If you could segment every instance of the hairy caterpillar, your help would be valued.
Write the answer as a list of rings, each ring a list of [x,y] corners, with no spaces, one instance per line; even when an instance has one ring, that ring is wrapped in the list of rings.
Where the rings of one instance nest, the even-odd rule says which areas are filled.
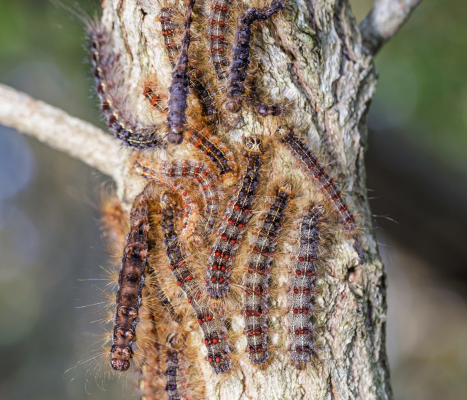
[[[253,197],[258,185],[258,181],[261,164],[261,158],[263,151],[262,142],[259,138],[247,137],[244,143],[244,154],[246,155],[248,162],[246,171],[239,182],[241,182],[236,192],[227,205],[228,207],[223,219],[222,224],[218,232],[218,236],[212,248],[206,276],[206,286],[208,294],[212,297],[219,298],[224,297],[229,290],[230,286],[229,278],[232,271],[232,262],[235,257],[235,252],[239,246],[239,242],[247,226],[247,223],[251,215],[251,207]]]
[[[188,264],[182,253],[182,249],[175,230],[174,221],[174,211],[173,202],[168,194],[163,194],[160,201],[162,212],[162,227],[165,237],[164,242],[166,246],[172,272],[177,279],[177,283],[186,295],[188,300],[196,314],[198,322],[202,329],[204,337],[204,341],[208,353],[207,358],[214,372],[219,373],[223,373],[230,369],[230,352],[227,341],[227,330],[219,316],[214,312],[209,309],[204,299],[194,272],[189,269]]]
[[[196,0],[189,0],[187,6],[186,19],[184,25],[184,34],[179,55],[172,74],[172,79],[169,90],[168,111],[167,123],[171,131],[167,136],[168,143],[180,144],[183,140],[182,134],[185,129],[187,102],[188,90],[189,82],[188,53],[191,37],[192,10]]]
[[[226,93],[227,97],[224,107],[231,112],[239,112],[245,89],[245,81],[250,60],[251,30],[251,26],[254,22],[267,20],[275,13],[285,7],[285,2],[282,0],[273,0],[270,5],[261,9],[251,8],[246,11],[238,17],[234,44],[233,44],[231,60],[229,68],[228,85]]]
[[[299,227],[296,261],[292,272],[290,288],[288,299],[288,323],[290,356],[293,362],[298,364],[310,361],[314,347],[313,338],[314,330],[312,319],[314,311],[312,300],[315,294],[314,282],[319,269],[318,264],[322,256],[320,249],[325,232],[327,211],[323,204],[312,202],[307,208],[301,220]]]
[[[132,118],[128,117],[124,111],[121,98],[125,97],[126,93],[120,93],[123,78],[120,69],[118,56],[112,53],[109,34],[101,23],[97,22],[88,22],[88,34],[91,39],[91,59],[93,67],[93,74],[96,85],[96,92],[101,104],[101,110],[105,117],[109,127],[116,137],[121,140],[127,145],[137,149],[147,149],[157,147],[163,145],[163,135],[159,126],[146,126]]]
[[[156,89],[157,89],[156,85],[152,82],[149,81],[144,83],[143,90],[143,94],[155,110],[161,113],[166,113],[168,109],[168,108],[163,106],[162,103],[162,95],[158,95]]]
[[[192,143],[195,147],[200,149],[212,161],[219,170],[220,175],[228,174],[233,172],[231,167],[229,166],[227,158],[228,156],[227,152],[223,150],[211,140],[197,131],[192,129],[187,132],[187,140]]]
[[[138,322],[138,311],[140,307],[142,299],[142,291],[145,279],[145,272],[148,255],[148,233],[149,229],[148,214],[148,203],[144,192],[135,199],[132,210],[130,214],[130,231],[126,240],[118,282],[118,289],[116,297],[116,311],[114,317],[114,327],[112,337],[112,345],[110,350],[111,356],[111,367],[115,370],[125,371],[129,368],[130,364],[129,360],[132,356],[133,352],[132,347],[135,337],[135,329]]]
[[[202,111],[202,116],[209,117],[211,120],[211,122],[216,122],[218,112],[214,104],[214,100],[207,79],[203,75],[202,70],[195,68],[191,68],[189,74],[190,82],[190,86],[193,92],[200,102]]]
[[[168,7],[162,7],[161,10],[159,19],[161,24],[161,28],[164,41],[164,45],[168,56],[169,63],[175,68],[177,57],[180,47],[175,41],[175,36],[177,32],[177,28],[173,18],[174,17],[172,9]]]
[[[216,175],[204,164],[193,161],[162,162],[157,164],[151,164],[141,160],[134,163],[134,168],[137,173],[149,180],[158,181],[158,177],[163,176],[167,178],[192,178],[199,186],[205,202],[205,228],[206,232],[210,232],[214,226],[219,212],[219,201],[223,197],[222,192],[219,187],[216,187],[218,180]]]
[[[231,10],[232,4],[232,0],[213,0],[211,4],[211,12],[208,19],[209,29],[208,27],[209,50],[212,65],[214,66],[216,78],[219,80],[223,80],[227,78],[228,74],[228,67],[229,63],[227,57],[229,46],[227,39],[230,30],[229,27],[229,13]]]
[[[294,155],[300,162],[304,164],[304,171],[309,173],[310,176],[317,181],[327,194],[339,215],[345,230],[350,233],[354,233],[356,229],[356,223],[353,214],[350,212],[346,203],[342,198],[341,192],[338,185],[331,176],[326,173],[324,168],[316,157],[303,141],[299,137],[295,135],[292,128],[281,127],[275,132],[279,138],[280,142],[288,146]]]
[[[272,254],[276,245],[275,240],[279,231],[282,229],[282,221],[284,217],[284,212],[292,194],[292,187],[288,182],[276,188],[276,196],[275,201],[268,211],[253,247],[243,279],[243,301],[242,312],[244,316],[245,327],[244,330],[247,340],[247,346],[245,350],[248,354],[250,361],[256,364],[264,363],[269,357],[268,340],[268,307],[270,266],[273,258]]]

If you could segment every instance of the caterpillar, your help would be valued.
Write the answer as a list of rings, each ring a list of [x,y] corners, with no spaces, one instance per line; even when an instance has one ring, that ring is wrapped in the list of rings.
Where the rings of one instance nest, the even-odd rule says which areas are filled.
[[[135,200],[130,215],[130,231],[127,237],[123,254],[118,281],[118,289],[116,297],[116,310],[113,323],[112,345],[110,350],[111,358],[110,364],[114,370],[123,371],[127,370],[130,365],[129,359],[133,356],[132,344],[135,340],[135,329],[138,322],[138,313],[142,300],[142,289],[144,285],[146,268],[148,256],[148,233],[149,229],[148,212],[148,203],[144,190]]]
[[[307,208],[303,217],[299,225],[299,231],[296,261],[292,274],[288,303],[288,323],[290,356],[293,362],[298,364],[310,361],[314,347],[313,340],[314,329],[312,321],[314,310],[312,301],[315,294],[314,281],[318,272],[318,264],[319,260],[322,256],[319,250],[326,221],[325,218],[327,214],[325,206],[321,203],[316,203],[312,202]]]
[[[134,167],[135,171],[141,176],[153,181],[159,181],[160,176],[168,178],[193,178],[197,183],[204,198],[206,208],[205,219],[205,230],[208,234],[213,228],[218,216],[220,207],[219,202],[223,197],[221,188],[217,187],[218,181],[217,176],[204,164],[193,161],[162,162],[151,166],[152,165],[140,159],[141,163],[135,160]]]
[[[226,110],[234,113],[239,112],[245,89],[245,81],[250,60],[249,56],[251,43],[251,26],[254,22],[267,20],[275,13],[285,7],[285,0],[273,0],[270,5],[260,9],[254,8],[250,8],[237,18],[237,26],[235,34],[235,38],[232,50],[231,61],[229,67],[228,84],[226,92],[226,101],[224,106]]]
[[[200,149],[215,165],[218,169],[221,176],[225,174],[233,173],[233,169],[229,166],[227,158],[228,157],[228,153],[220,148],[214,141],[210,140],[205,136],[193,129],[190,129],[187,133],[186,139],[196,147]]]
[[[177,387],[177,372],[180,367],[179,365],[178,352],[175,350],[167,350],[167,358],[166,360],[167,368],[164,374],[166,377],[166,384],[165,388],[169,400],[180,400],[181,398],[178,392]]]
[[[156,86],[153,82],[147,81],[143,86],[143,94],[155,110],[161,113],[166,113],[168,110],[168,108],[163,106],[162,104],[162,100],[163,96],[162,95],[158,95],[156,91],[157,87]]]
[[[190,87],[195,95],[199,100],[201,107],[201,111],[202,116],[207,117],[212,122],[217,122],[217,117],[218,111],[214,104],[214,101],[210,86],[207,80],[203,75],[201,70],[190,66],[189,78],[190,80]]]
[[[212,248],[206,276],[206,286],[207,292],[211,297],[218,298],[224,297],[228,293],[230,286],[229,278],[232,272],[232,262],[242,236],[246,228],[251,215],[251,210],[252,200],[258,185],[260,166],[261,168],[261,157],[263,153],[262,140],[256,137],[246,137],[244,143],[244,154],[248,161],[246,171],[239,182],[241,182],[235,193],[228,203],[226,212],[223,217],[223,221],[218,232],[218,236]]]
[[[326,173],[325,169],[321,164],[317,158],[307,146],[294,132],[292,128],[279,127],[276,133],[281,143],[287,145],[293,154],[304,166],[304,172],[306,172],[322,187],[329,197],[341,220],[344,229],[349,233],[354,233],[356,229],[356,225],[355,218],[348,208],[348,206],[342,198],[342,194],[338,185],[331,176]]]
[[[184,34],[179,55],[172,74],[172,79],[169,89],[168,112],[167,123],[171,131],[167,136],[167,142],[175,144],[180,144],[183,140],[182,134],[185,129],[188,90],[189,85],[188,50],[191,38],[191,33],[192,11],[196,0],[189,0],[187,6],[186,19],[184,25]]]
[[[228,75],[228,67],[229,63],[227,57],[229,46],[227,39],[230,30],[229,27],[229,13],[231,10],[232,0],[213,0],[211,4],[211,12],[208,21],[209,26],[208,31],[209,47],[209,51],[212,65],[214,66],[216,78],[221,81],[226,79]]]
[[[91,41],[90,50],[93,69],[93,74],[96,86],[96,92],[101,104],[101,110],[107,121],[108,126],[117,138],[121,140],[127,145],[137,149],[147,149],[162,146],[164,134],[160,132],[161,128],[158,126],[146,126],[127,117],[123,111],[120,98],[125,94],[119,93],[122,82],[122,76],[119,64],[119,57],[112,53],[109,34],[101,23],[97,22],[89,23],[88,31]]]
[[[159,19],[161,24],[161,29],[168,58],[170,64],[175,68],[178,53],[181,47],[175,42],[175,36],[178,30],[174,21],[174,14],[172,9],[168,7],[162,7],[161,10]]]
[[[164,234],[166,247],[172,272],[177,280],[177,283],[186,295],[188,300],[196,314],[198,322],[203,331],[204,339],[208,354],[206,358],[209,362],[213,371],[217,373],[222,373],[230,370],[230,352],[227,340],[227,330],[222,320],[213,312],[209,308],[204,300],[193,271],[190,270],[185,259],[182,254],[181,245],[177,237],[174,224],[174,211],[173,202],[168,194],[164,193],[161,197],[160,201],[162,213],[162,227]]]
[[[253,247],[243,279],[243,304],[242,309],[245,327],[244,331],[247,341],[246,351],[251,362],[257,364],[263,363],[269,358],[268,339],[268,306],[270,269],[277,235],[282,228],[283,215],[292,194],[292,184],[286,183],[276,188],[276,197],[265,218]]]

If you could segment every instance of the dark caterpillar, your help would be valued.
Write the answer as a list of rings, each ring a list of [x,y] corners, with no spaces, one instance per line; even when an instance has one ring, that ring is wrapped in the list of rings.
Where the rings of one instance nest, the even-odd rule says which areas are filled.
[[[164,43],[170,64],[175,68],[178,53],[180,49],[179,45],[175,43],[175,36],[177,32],[177,28],[173,18],[173,10],[168,7],[163,7],[161,10],[159,21],[160,19],[162,34],[164,39]]]
[[[244,275],[243,280],[243,303],[242,312],[244,316],[245,326],[244,332],[247,339],[247,346],[245,350],[248,354],[250,361],[256,364],[264,363],[269,357],[268,338],[268,316],[269,280],[271,263],[273,258],[273,252],[276,245],[275,241],[279,232],[282,228],[283,215],[292,194],[292,186],[288,183],[285,184],[276,188],[276,196],[275,201],[268,211],[258,235],[248,262],[247,270]]]
[[[167,358],[166,360],[167,368],[164,374],[166,377],[166,383],[165,390],[167,394],[169,400],[180,400],[181,398],[178,392],[177,387],[177,373],[179,368],[180,368],[178,356],[178,352],[175,350],[167,350]]]
[[[288,146],[294,155],[304,166],[304,171],[308,173],[324,190],[331,200],[340,218],[345,230],[349,233],[354,233],[356,229],[356,224],[354,216],[349,210],[346,202],[342,199],[342,195],[339,186],[330,175],[327,174],[324,168],[316,157],[308,147],[299,137],[295,135],[292,128],[280,127],[275,134],[279,137],[280,142]]]
[[[211,13],[208,20],[209,27],[208,32],[208,37],[210,45],[209,49],[211,61],[216,73],[217,80],[224,80],[228,75],[228,66],[229,64],[227,54],[228,54],[229,44],[226,38],[229,34],[229,14],[232,3],[232,0],[213,0],[211,4]]]
[[[299,228],[298,247],[296,257],[297,261],[294,267],[291,283],[289,298],[288,325],[290,346],[289,347],[291,360],[295,363],[304,363],[311,359],[314,347],[313,338],[314,329],[312,321],[314,310],[312,301],[315,294],[314,281],[318,272],[318,263],[320,256],[319,247],[324,228],[326,211],[324,205],[320,203],[311,203],[307,209],[300,223]]]
[[[251,8],[246,11],[238,17],[234,43],[232,52],[228,78],[227,96],[224,108],[231,112],[239,112],[245,89],[245,80],[247,75],[247,71],[250,60],[249,56],[251,41],[251,26],[254,22],[267,20],[276,12],[284,8],[285,4],[285,0],[273,0],[270,5],[261,9]]]
[[[132,344],[135,338],[135,329],[138,322],[138,313],[142,300],[142,291],[145,280],[145,273],[148,256],[148,233],[149,229],[148,212],[148,204],[144,191],[134,201],[130,216],[130,231],[127,235],[118,282],[118,290],[116,296],[116,311],[114,317],[114,325],[112,337],[112,345],[110,350],[111,358],[111,366],[114,370],[123,371],[127,370],[130,365],[129,359],[133,356]]]
[[[220,233],[212,248],[206,276],[206,283],[207,293],[212,297],[219,298],[225,296],[229,290],[230,286],[229,278],[231,274],[232,262],[235,256],[241,238],[246,228],[251,215],[251,208],[253,197],[258,185],[259,173],[261,165],[261,157],[263,153],[262,143],[260,139],[255,137],[246,137],[244,144],[244,153],[248,160],[247,170],[242,177],[241,182],[236,192],[232,198],[227,204],[228,208],[223,218],[223,222],[218,233]]]
[[[219,170],[220,175],[228,174],[233,172],[231,167],[229,166],[225,152],[221,150],[218,146],[203,135],[196,131],[192,129],[188,131],[187,138],[195,147],[200,149],[205,154],[206,154]]]
[[[202,116],[208,117],[213,123],[217,122],[217,116],[218,112],[214,104],[213,96],[208,82],[203,75],[202,71],[196,68],[191,68],[189,73],[190,83],[190,87],[194,94],[199,100],[201,106]]]
[[[188,50],[191,38],[191,33],[190,31],[192,19],[192,10],[196,0],[190,0],[187,5],[186,19],[184,25],[184,34],[180,51],[177,61],[172,74],[172,78],[169,90],[168,111],[167,123],[171,131],[167,136],[167,142],[175,144],[180,144],[183,140],[182,134],[185,129],[188,90],[189,85]]]
[[[119,98],[122,97],[122,93],[118,93],[122,90],[123,83],[119,63],[118,56],[112,53],[109,34],[101,23],[97,22],[89,23],[88,33],[91,39],[91,44],[90,49],[93,68],[93,74],[96,85],[96,92],[101,104],[101,110],[105,117],[109,127],[116,137],[121,140],[127,145],[137,149],[147,149],[161,146],[163,143],[163,135],[159,132],[160,128],[152,126],[145,126],[129,118],[125,117],[122,107],[119,107]]]
[[[177,283],[186,295],[188,300],[196,314],[198,322],[202,329],[208,354],[206,358],[214,372],[221,373],[228,371],[231,367],[230,358],[230,352],[227,340],[227,330],[222,320],[207,307],[197,280],[194,274],[189,268],[187,262],[182,254],[181,245],[178,239],[174,224],[174,208],[173,203],[168,194],[162,194],[160,201],[162,213],[162,228],[164,232],[166,250],[172,272],[177,280]]]

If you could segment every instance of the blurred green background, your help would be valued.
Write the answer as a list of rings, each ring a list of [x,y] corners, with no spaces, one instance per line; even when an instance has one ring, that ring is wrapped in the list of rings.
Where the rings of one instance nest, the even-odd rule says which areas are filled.
[[[370,132],[366,163],[375,229],[389,278],[388,346],[395,399],[446,400],[467,399],[467,209],[467,79],[467,6],[463,0],[425,0],[402,31],[386,45],[376,59],[380,80],[368,120]],[[115,379],[102,381],[102,373],[87,372],[87,364],[74,366],[89,357],[90,349],[101,331],[100,324],[91,322],[99,318],[99,307],[82,307],[99,301],[98,281],[89,280],[100,276],[99,265],[106,265],[107,254],[100,238],[97,207],[99,187],[108,180],[83,164],[0,125],[0,360],[0,399],[110,399],[131,398],[129,384]],[[83,49],[83,33],[78,23],[46,0],[0,0],[0,81],[101,126]],[[350,0],[358,22],[366,15],[373,3],[368,0]],[[81,0],[80,4],[92,13],[100,6]]]

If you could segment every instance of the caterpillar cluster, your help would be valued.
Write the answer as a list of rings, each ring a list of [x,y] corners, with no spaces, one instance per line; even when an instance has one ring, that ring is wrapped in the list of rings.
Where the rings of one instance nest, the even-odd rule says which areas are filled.
[[[262,365],[269,357],[268,336],[268,315],[269,281],[271,264],[277,236],[282,227],[285,210],[292,194],[291,184],[287,183],[276,189],[276,197],[265,218],[253,247],[252,252],[247,264],[247,269],[243,278],[243,302],[242,311],[244,318],[247,343],[246,351],[251,362]]]
[[[110,365],[116,371],[127,371],[138,352],[142,352],[140,391],[144,399],[166,397],[172,400],[202,398],[195,376],[199,362],[206,362],[217,375],[234,369],[239,358],[261,369],[273,358],[270,312],[275,297],[270,296],[271,270],[275,271],[274,249],[290,237],[297,237],[287,280],[287,305],[277,305],[278,311],[287,317],[281,327],[288,343],[284,351],[292,364],[301,366],[312,360],[315,353],[314,302],[316,276],[323,268],[327,254],[338,237],[327,230],[331,210],[341,222],[343,232],[356,236],[357,223],[342,195],[339,184],[325,171],[323,164],[291,127],[280,127],[273,136],[268,131],[240,138],[226,135],[224,112],[239,113],[243,102],[252,107],[261,118],[285,114],[285,106],[280,104],[264,104],[258,91],[244,89],[252,83],[248,78],[253,24],[265,20],[286,7],[284,0],[274,0],[267,7],[247,9],[234,21],[236,3],[231,0],[212,0],[208,21],[208,37],[196,38],[197,10],[193,9],[196,0],[187,0],[183,29],[175,20],[174,8],[161,7],[159,17],[164,45],[172,71],[168,94],[164,93],[156,77],[144,81],[142,93],[152,108],[145,106],[165,122],[151,127],[133,121],[124,113],[126,95],[118,92],[124,87],[115,77],[120,73],[119,56],[113,54],[109,33],[98,23],[90,29],[92,59],[97,89],[103,112],[113,133],[130,146],[139,150],[165,146],[165,142],[180,145],[149,154],[147,158],[137,155],[133,165],[135,173],[151,182],[136,199],[131,210],[118,281],[110,349]],[[291,177],[270,169],[265,149],[282,146],[288,148],[306,174],[312,178],[312,190],[290,186]],[[121,232],[113,236],[111,232],[124,218],[110,206],[105,224],[108,237],[117,242]],[[203,57],[192,57],[191,48],[206,45],[214,72],[206,70]],[[264,213],[257,198],[269,191],[270,180],[276,185],[272,204]],[[241,242],[250,236],[250,223],[260,214],[261,225],[249,249]],[[140,335],[136,328],[143,323],[151,325],[149,346],[140,346]],[[245,354],[241,354],[231,338],[241,334],[241,322],[246,343]],[[192,340],[202,336],[204,360],[198,359],[198,350]],[[299,206],[306,209],[296,216],[298,207],[290,204],[292,198],[308,198]],[[300,220],[295,231],[283,222],[298,216]],[[313,198],[319,190],[325,197]],[[197,99],[194,108],[190,91]],[[229,38],[234,32],[236,36],[231,45]]]
[[[184,133],[190,128],[187,124],[187,111],[190,106],[188,99],[190,91],[198,98],[201,108],[200,117],[209,122],[213,131],[218,121],[230,131],[232,118],[224,117],[220,119],[216,97],[226,97],[221,102],[229,112],[237,113],[245,96],[245,82],[247,75],[250,57],[251,27],[254,22],[267,20],[274,14],[285,7],[285,0],[273,0],[270,5],[260,9],[250,8],[238,17],[234,41],[231,50],[227,38],[230,33],[232,1],[214,0],[211,5],[211,12],[208,19],[208,44],[204,51],[209,54],[210,61],[214,68],[214,75],[219,84],[217,96],[213,94],[216,88],[211,87],[208,71],[203,68],[205,64],[203,56],[197,58],[192,56],[190,49],[192,38],[192,24],[195,0],[189,0],[186,5],[185,18],[182,31],[175,21],[175,11],[170,7],[162,7],[158,18],[168,60],[173,69],[168,94],[158,91],[158,84],[150,80],[143,85],[143,94],[150,103],[158,117],[167,120],[153,126],[140,123],[128,115],[128,95],[125,91],[123,71],[119,55],[114,53],[110,34],[101,23],[89,23],[89,34],[91,38],[91,58],[96,85],[96,92],[101,104],[101,109],[112,132],[127,145],[138,150],[164,146],[166,142],[173,144],[182,144]],[[283,104],[263,104],[255,93],[253,100],[246,102],[253,105],[257,113],[262,116],[278,116],[286,113]],[[201,45],[195,44],[198,52]]]

